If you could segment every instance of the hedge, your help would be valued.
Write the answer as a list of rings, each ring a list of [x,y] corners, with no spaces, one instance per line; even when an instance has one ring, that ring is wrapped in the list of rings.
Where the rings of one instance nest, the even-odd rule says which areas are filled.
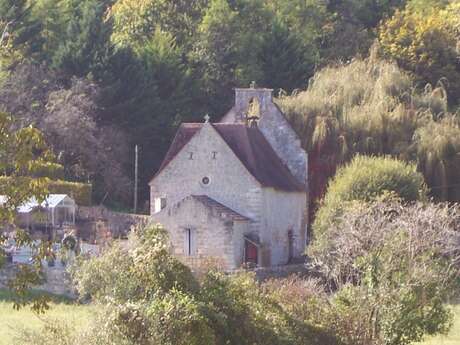
[[[44,162],[42,163],[38,163],[34,164],[33,170],[32,172],[32,176],[37,178],[42,177],[46,177],[52,180],[63,180],[64,178],[64,168],[61,164],[48,162]]]
[[[92,185],[87,183],[70,182],[61,180],[50,180],[48,185],[49,193],[52,194],[66,194],[73,198],[79,206],[91,206]]]
[[[50,180],[49,178],[45,178],[46,182],[48,185],[48,190],[50,194],[66,194],[73,198],[78,206],[90,206],[92,202],[91,203],[92,189],[92,185],[88,183],[70,182],[62,180]],[[0,190],[2,185],[8,184],[11,177],[7,176],[0,176]]]

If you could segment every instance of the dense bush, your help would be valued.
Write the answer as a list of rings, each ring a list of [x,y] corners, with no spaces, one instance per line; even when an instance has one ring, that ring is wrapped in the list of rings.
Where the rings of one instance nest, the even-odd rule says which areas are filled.
[[[448,328],[451,316],[444,302],[458,291],[459,268],[453,264],[460,260],[460,208],[418,203],[409,206],[397,201],[355,204],[326,234],[326,246],[311,251],[312,265],[321,278],[313,279],[294,277],[286,279],[273,279],[260,285],[251,273],[226,274],[211,270],[197,280],[186,267],[169,255],[164,229],[157,226],[150,226],[134,234],[127,248],[114,247],[97,258],[88,259],[72,273],[77,282],[77,289],[100,303],[100,313],[86,328],[79,329],[63,324],[51,323],[39,334],[27,333],[22,344],[37,344],[154,345],[158,344],[263,345],[406,345],[422,339],[424,335],[442,332]]]
[[[280,312],[280,304],[262,291],[252,274],[228,275],[212,270],[202,275],[199,280],[191,274],[190,270],[169,254],[164,230],[160,227],[151,225],[140,229],[131,237],[128,249],[115,246],[105,252],[101,257],[84,260],[73,268],[72,277],[81,296],[88,297],[105,305],[104,311],[91,329],[81,330],[83,340],[86,335],[90,339],[99,339],[97,344],[114,344],[118,345],[139,344],[185,344],[248,345],[258,344],[289,345],[299,344],[314,345],[336,345],[338,340],[332,335],[327,335],[323,329],[288,312]]]
[[[95,300],[103,302],[104,298],[109,298],[114,301],[121,303],[140,300],[150,298],[156,294],[168,292],[173,288],[188,292],[196,289],[196,282],[189,269],[176,259],[169,255],[169,251],[166,245],[166,232],[159,226],[148,226],[137,229],[136,233],[132,233],[130,239],[130,247],[128,251],[116,245],[108,248],[102,256],[79,261],[72,270],[72,278],[79,294],[85,298],[89,297]]]
[[[426,196],[427,191],[422,175],[416,171],[416,166],[390,157],[378,157],[356,156],[349,164],[339,169],[336,175],[329,184],[326,194],[317,213],[313,226],[314,236],[319,240],[334,222],[343,215],[348,205],[354,201],[372,201],[387,194],[394,194],[406,201],[423,200]]]
[[[326,278],[333,293],[329,299],[329,306],[325,302],[324,314],[318,316],[347,344],[360,345],[374,344],[404,345],[421,340],[425,335],[443,332],[450,326],[450,312],[445,303],[458,294],[460,286],[458,261],[460,257],[460,206],[439,205],[417,202],[410,205],[396,201],[377,202],[371,203],[357,203],[331,225],[327,232],[322,246],[313,245],[309,250],[313,266]]]

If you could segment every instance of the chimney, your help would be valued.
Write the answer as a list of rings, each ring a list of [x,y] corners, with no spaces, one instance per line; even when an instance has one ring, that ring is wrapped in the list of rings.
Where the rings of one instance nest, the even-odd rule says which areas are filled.
[[[258,88],[256,87],[254,81],[249,88],[235,88],[235,106],[234,106],[236,122],[247,122],[247,117],[249,108],[252,103],[257,102],[259,106],[260,112],[259,116],[262,117],[272,103],[272,95],[273,91],[272,89]]]

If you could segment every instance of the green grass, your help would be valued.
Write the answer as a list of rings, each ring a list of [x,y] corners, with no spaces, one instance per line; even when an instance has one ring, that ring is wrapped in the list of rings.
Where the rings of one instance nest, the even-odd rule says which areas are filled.
[[[80,325],[83,327],[90,321],[96,310],[96,306],[86,305],[80,305],[67,298],[60,296],[48,295],[52,298],[51,309],[44,315],[37,315],[27,307],[23,308],[18,311],[13,309],[13,304],[14,296],[8,291],[4,289],[0,289],[0,345],[10,345],[15,343],[15,339],[18,335],[21,329],[41,330],[47,320],[62,320],[78,327]],[[447,335],[442,335],[427,338],[424,342],[418,343],[413,345],[460,345],[460,303],[452,307],[455,316],[453,326]],[[43,294],[42,292],[35,291],[31,293],[31,297]]]
[[[94,306],[76,304],[67,298],[51,295],[52,300],[51,307],[44,315],[38,315],[32,311],[29,306],[22,308],[18,311],[13,309],[13,295],[6,290],[0,288],[0,345],[8,345],[15,344],[15,338],[18,336],[21,329],[40,330],[44,325],[47,320],[53,319],[63,320],[71,323],[77,326],[84,326],[90,319],[95,310]],[[32,295],[42,294],[39,292],[33,292]]]
[[[419,345],[460,345],[460,304],[458,304],[452,307],[455,316],[454,321],[452,327],[447,335],[440,335],[433,337],[429,337],[423,342],[416,344]]]

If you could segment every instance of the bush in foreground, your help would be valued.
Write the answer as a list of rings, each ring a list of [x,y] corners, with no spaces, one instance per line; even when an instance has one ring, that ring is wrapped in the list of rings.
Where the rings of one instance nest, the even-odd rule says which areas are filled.
[[[417,203],[406,205],[396,200],[354,204],[325,234],[325,246],[311,251],[312,262],[320,278],[316,279],[295,278],[273,279],[260,285],[250,273],[230,275],[211,270],[196,280],[189,270],[169,254],[164,231],[159,227],[148,227],[137,233],[130,249],[111,248],[102,257],[89,259],[74,273],[79,291],[89,295],[100,304],[102,310],[89,327],[77,330],[66,324],[52,323],[39,334],[27,334],[24,344],[51,345],[57,344],[134,345],[184,345],[188,344],[221,345],[407,345],[428,335],[447,331],[452,316],[444,303],[459,289],[460,236],[460,211],[458,207]]]
[[[421,340],[425,335],[442,333],[449,329],[451,316],[448,307],[444,304],[458,293],[460,281],[460,206],[437,205],[426,203],[403,204],[399,201],[377,201],[373,203],[358,203],[347,209],[347,213],[341,216],[339,222],[335,222],[326,233],[323,246],[311,247],[310,254],[314,265],[328,283],[330,291],[334,291],[330,298],[328,307],[323,309],[324,314],[319,316],[324,323],[347,344],[362,345],[374,344],[379,345],[404,345]]]
[[[292,345],[296,344],[315,345],[334,345],[339,344],[334,336],[329,336],[321,328],[306,320],[299,320],[288,312],[281,311],[279,304],[261,290],[252,274],[227,275],[213,270],[202,274],[199,279],[192,275],[190,270],[170,255],[165,231],[160,226],[149,226],[139,230],[132,236],[129,250],[114,246],[106,251],[102,256],[83,261],[74,271],[72,275],[81,296],[88,297],[104,305],[104,311],[91,329],[82,331],[75,339],[84,339],[88,343],[93,343],[97,339],[97,344],[111,345],[146,344],[182,344],[251,345],[255,344]]]

